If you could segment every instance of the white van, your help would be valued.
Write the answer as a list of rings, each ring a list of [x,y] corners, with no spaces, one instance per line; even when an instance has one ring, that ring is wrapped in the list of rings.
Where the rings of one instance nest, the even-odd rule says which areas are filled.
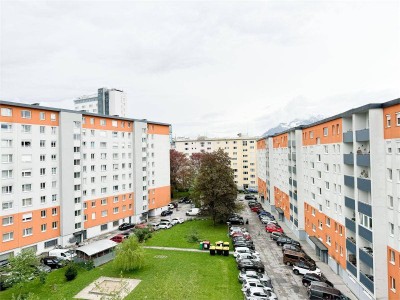
[[[188,216],[197,216],[199,214],[200,210],[199,208],[193,208],[189,210],[186,212],[187,217]]]
[[[71,261],[76,255],[74,251],[67,249],[54,249],[49,251],[49,256],[54,256],[58,258],[63,260],[67,260]]]

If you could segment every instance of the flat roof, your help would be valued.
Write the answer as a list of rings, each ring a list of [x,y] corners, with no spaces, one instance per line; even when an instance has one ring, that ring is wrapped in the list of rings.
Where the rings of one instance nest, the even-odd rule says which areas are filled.
[[[76,249],[76,251],[80,251],[84,253],[89,256],[102,252],[102,251],[116,247],[119,244],[111,240],[105,239],[104,240],[100,240],[84,246],[82,246]]]

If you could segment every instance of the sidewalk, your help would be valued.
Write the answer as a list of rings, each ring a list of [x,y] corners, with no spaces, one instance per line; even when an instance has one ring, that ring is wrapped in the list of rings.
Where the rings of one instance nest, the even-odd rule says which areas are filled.
[[[300,240],[294,235],[289,227],[283,222],[279,222],[285,233],[289,237],[299,241],[301,245],[304,250],[316,263],[318,267],[327,279],[334,284],[335,288],[339,289],[342,293],[348,297],[353,300],[357,300],[358,299],[351,291],[347,286],[339,275],[335,274],[328,264],[321,262],[319,258],[316,255],[315,251],[310,244],[309,244],[304,240]],[[279,217],[275,211],[274,215],[277,221]]]

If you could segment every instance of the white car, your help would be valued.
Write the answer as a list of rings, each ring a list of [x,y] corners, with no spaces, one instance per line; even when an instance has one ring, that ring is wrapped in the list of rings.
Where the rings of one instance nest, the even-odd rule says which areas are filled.
[[[319,268],[314,268],[302,262],[300,262],[293,265],[293,273],[297,275],[312,274],[316,274],[320,276],[321,276],[321,272]]]
[[[235,259],[237,257],[239,253],[247,253],[251,254],[256,253],[254,254],[259,255],[259,253],[250,249],[251,248],[243,247],[236,247],[233,255],[234,255]]]
[[[149,227],[153,229],[153,231],[159,230],[160,228],[159,227],[159,223],[153,222],[154,223],[149,223]]]
[[[267,291],[273,292],[273,290],[271,288],[267,287],[266,288],[262,282],[261,284],[261,281],[257,279],[253,279],[251,280],[247,280],[246,283],[243,283],[242,288],[242,292],[245,292],[251,288],[256,287],[262,288]]]
[[[271,278],[267,275],[263,273],[259,273],[255,271],[251,270],[247,271],[240,271],[238,277],[238,281],[241,283],[246,284],[248,280],[250,280],[257,279],[267,287],[272,287],[271,280]]]
[[[171,224],[175,225],[176,224],[180,224],[184,223],[184,219],[182,218],[174,218],[171,220]]]
[[[255,287],[248,289],[244,294],[244,299],[248,300],[257,299],[263,299],[274,300],[278,299],[276,295],[272,292],[268,291],[263,288]]]
[[[260,256],[254,253],[240,253],[236,256],[236,260],[237,262],[243,259],[248,259],[260,261],[261,260]]]
[[[258,287],[262,287],[267,290],[273,292],[273,288],[269,278],[267,275],[263,274],[258,274],[258,277],[260,277],[263,279],[261,280],[258,278],[254,278],[248,277],[250,278],[245,278],[242,285],[242,288],[246,288],[246,290],[251,287],[254,286],[254,287],[258,286]]]
[[[174,209],[175,208],[174,204],[170,203],[168,205],[169,210],[170,209]]]
[[[168,229],[172,227],[171,223],[169,222],[161,222],[158,227],[160,228],[158,229]]]

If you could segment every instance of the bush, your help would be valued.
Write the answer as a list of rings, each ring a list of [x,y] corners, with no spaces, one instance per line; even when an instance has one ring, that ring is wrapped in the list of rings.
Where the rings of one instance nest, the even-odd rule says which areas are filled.
[[[195,229],[194,229],[186,236],[186,240],[190,243],[196,243],[200,241],[201,239],[197,230]]]
[[[65,272],[65,276],[67,281],[71,281],[76,278],[78,273],[77,268],[75,265],[75,264],[72,263],[68,265],[66,270]]]
[[[136,229],[134,233],[140,243],[144,242],[145,241],[151,237],[152,235],[149,228],[144,228],[142,229]]]

